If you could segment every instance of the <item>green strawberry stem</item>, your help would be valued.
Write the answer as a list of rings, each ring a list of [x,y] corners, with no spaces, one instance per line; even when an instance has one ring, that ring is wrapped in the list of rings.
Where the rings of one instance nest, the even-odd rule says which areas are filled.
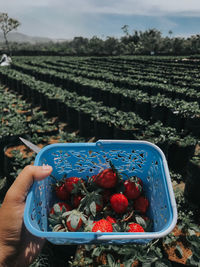
[[[131,211],[129,215],[125,218],[121,220],[121,222],[125,222],[129,220],[134,214],[134,210],[132,211]]]
[[[58,181],[51,173],[50,177],[56,182]]]
[[[84,183],[81,183],[82,186],[84,191],[85,191],[85,193],[89,194],[88,190],[86,188]]]
[[[118,171],[115,167],[113,163],[110,161],[109,162],[110,166],[113,172],[116,174],[118,181],[121,180],[122,177],[121,176]]]

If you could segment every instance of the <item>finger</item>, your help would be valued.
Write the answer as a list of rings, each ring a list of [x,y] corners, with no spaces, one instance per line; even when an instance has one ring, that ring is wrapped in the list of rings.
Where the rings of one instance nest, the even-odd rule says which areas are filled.
[[[35,166],[29,165],[23,169],[14,182],[8,191],[6,195],[5,200],[7,200],[17,202],[24,202],[28,192],[34,181],[37,181],[42,180],[50,175],[52,171],[52,167],[48,165],[39,166]]]

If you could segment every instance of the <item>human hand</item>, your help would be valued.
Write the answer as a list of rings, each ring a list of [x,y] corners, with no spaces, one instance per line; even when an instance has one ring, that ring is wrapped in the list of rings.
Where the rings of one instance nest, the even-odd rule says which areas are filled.
[[[5,267],[9,266],[16,267],[20,266],[21,267],[29,266],[38,255],[43,247],[45,240],[32,235],[26,228],[23,221],[23,217],[26,197],[29,190],[34,181],[38,181],[43,179],[50,175],[52,171],[52,167],[47,165],[39,166],[34,166],[28,165],[23,169],[7,192],[1,207],[0,210],[0,266]]]

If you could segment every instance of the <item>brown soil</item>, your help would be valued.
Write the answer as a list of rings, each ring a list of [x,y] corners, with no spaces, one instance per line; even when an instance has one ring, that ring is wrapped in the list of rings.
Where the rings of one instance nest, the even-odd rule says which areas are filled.
[[[183,182],[178,183],[180,184],[175,183],[174,185],[173,183],[173,190],[175,191],[179,190],[183,192],[184,192],[185,187],[185,183]]]
[[[34,152],[29,149],[24,145],[19,145],[17,146],[8,147],[10,148],[6,149],[5,154],[7,157],[12,158],[13,156],[12,151],[18,151],[22,154],[23,158],[27,158],[33,155]],[[45,145],[43,144],[42,144],[37,145],[41,148]]]
[[[13,146],[6,149],[5,154],[7,157],[12,158],[13,156],[12,152],[14,151],[18,151],[22,154],[23,158],[27,158],[33,155],[34,152],[32,151],[24,145],[16,145],[18,146]],[[59,142],[60,136],[56,136],[58,137],[53,137],[49,139],[47,144],[39,144],[36,146],[40,146],[38,147],[43,148],[45,145],[50,144],[54,144]]]
[[[48,144],[54,144],[59,142],[60,136],[55,137],[51,138],[48,142]]]
[[[198,143],[195,148],[195,152],[194,155],[200,155],[200,145]]]
[[[169,246],[165,246],[165,250],[168,255],[168,259],[171,261],[183,264],[187,264],[186,263],[188,259],[192,254],[192,251],[188,248],[184,247],[183,243],[178,241],[176,244],[177,245]],[[181,258],[177,255],[176,250],[176,246],[178,245],[180,247],[183,253],[183,256]]]
[[[172,232],[175,237],[178,237],[178,240],[173,243],[173,241],[171,244],[167,245],[163,244],[164,249],[166,252],[170,261],[178,263],[183,264],[185,265],[188,259],[192,254],[192,252],[190,248],[186,238],[186,234],[184,233],[176,226]],[[176,253],[176,247],[178,246],[181,248],[182,252],[182,256],[178,255],[178,253]],[[200,233],[196,233],[197,236],[200,236]]]
[[[15,111],[19,114],[26,114],[31,113],[29,111],[25,110],[19,110],[19,109]]]

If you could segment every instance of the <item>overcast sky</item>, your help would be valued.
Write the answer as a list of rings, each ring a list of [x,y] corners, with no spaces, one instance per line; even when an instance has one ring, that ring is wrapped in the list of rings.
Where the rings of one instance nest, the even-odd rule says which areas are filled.
[[[0,0],[0,12],[6,12],[10,17],[15,18],[21,22],[21,26],[18,28],[18,32],[24,33],[33,36],[40,36],[45,37],[70,39],[77,36],[91,37],[95,35],[102,38],[109,36],[119,37],[123,34],[121,27],[124,25],[129,25],[129,32],[131,33],[135,30],[139,30],[143,31],[151,28],[155,28],[161,31],[163,35],[167,35],[170,29],[173,33],[173,36],[180,36],[187,37],[194,34],[200,34],[200,0],[113,0]]]

